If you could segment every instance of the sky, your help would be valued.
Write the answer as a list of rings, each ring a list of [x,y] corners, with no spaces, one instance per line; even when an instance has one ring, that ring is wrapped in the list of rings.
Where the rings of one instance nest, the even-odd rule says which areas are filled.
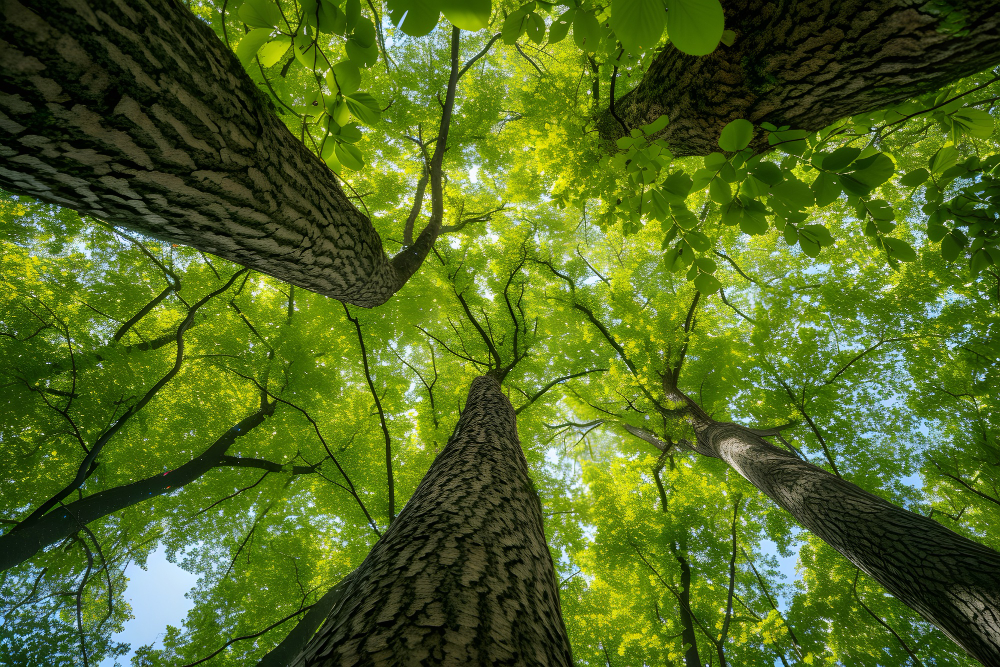
[[[134,618],[125,623],[123,632],[113,636],[113,640],[130,643],[133,651],[118,660],[117,665],[128,666],[135,648],[154,642],[158,644],[168,625],[180,626],[186,614],[194,604],[184,596],[196,583],[197,577],[167,560],[165,551],[162,547],[148,556],[147,571],[132,563],[126,570],[126,576],[130,579],[124,596],[132,607]],[[117,663],[112,659],[105,659],[99,667],[113,667]]]

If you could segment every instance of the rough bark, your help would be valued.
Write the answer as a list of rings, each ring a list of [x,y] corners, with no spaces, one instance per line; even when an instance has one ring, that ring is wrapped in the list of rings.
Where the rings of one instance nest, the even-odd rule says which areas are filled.
[[[828,472],[771,445],[745,427],[714,421],[693,406],[691,421],[698,435],[695,447],[700,454],[722,459],[811,531],[884,586],[891,594],[930,621],[971,655],[989,667],[1000,667],[1000,553],[965,538],[924,516],[904,510]],[[683,398],[679,393],[667,397],[674,400]]]
[[[735,42],[704,57],[688,56],[669,46],[658,55],[636,88],[615,102],[615,113],[632,129],[667,114],[671,122],[661,135],[676,155],[703,155],[719,150],[717,141],[723,127],[736,118],[813,131],[818,130],[843,117],[880,109],[941,87],[961,77],[968,76],[1000,62],[1000,4],[993,0],[954,0],[950,2],[926,2],[922,0],[738,0],[723,3],[727,28],[736,32]],[[598,123],[602,137],[609,142],[626,133],[616,119],[605,110]]]
[[[171,242],[190,245],[318,293],[361,306],[379,305],[399,289],[419,266],[434,240],[435,230],[390,260],[372,223],[351,204],[328,167],[289,132],[232,53],[207,26],[177,0],[58,0],[0,0],[0,187],[67,207]]]
[[[134,482],[95,493],[73,502],[63,504],[34,520],[22,522],[0,538],[0,573],[30,558],[40,550],[72,535],[88,523],[188,484],[220,464],[226,452],[238,438],[246,434],[259,425],[274,411],[276,403],[264,403],[259,409],[236,424],[200,455],[176,469]]]
[[[376,665],[571,665],[570,648],[562,618],[554,567],[545,541],[540,503],[527,472],[527,466],[518,441],[514,410],[494,379],[483,376],[474,381],[455,432],[395,521],[354,574],[347,590],[315,638],[293,662],[294,666]]]

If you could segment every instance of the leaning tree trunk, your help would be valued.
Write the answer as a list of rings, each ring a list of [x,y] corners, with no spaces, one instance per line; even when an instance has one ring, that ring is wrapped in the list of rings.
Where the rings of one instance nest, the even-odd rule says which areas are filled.
[[[318,293],[361,306],[379,305],[400,288],[423,261],[437,231],[428,227],[415,244],[390,260],[373,225],[348,201],[331,170],[288,131],[229,48],[179,0],[90,0],[0,0],[0,188],[47,201],[176,243],[190,245]]]
[[[517,435],[515,412],[495,380],[484,376],[474,380],[456,430],[398,517],[359,567],[323,627],[292,664],[296,667],[347,665],[572,665],[571,653],[562,617],[553,563],[545,540],[540,502],[529,475]]]
[[[961,536],[929,518],[902,509],[822,469],[773,446],[743,426],[714,421],[679,392],[668,391],[668,399],[686,401],[691,407],[690,420],[698,436],[695,448],[701,454],[722,459],[811,531],[880,583],[899,600],[922,615],[974,657],[989,667],[1000,667],[1000,553]]]
[[[599,119],[600,134],[609,143],[632,129],[666,114],[671,122],[661,135],[676,155],[703,155],[719,150],[717,141],[724,125],[737,118],[815,132],[841,118],[890,106],[1000,63],[1000,4],[995,0],[955,0],[948,2],[914,2],[910,0],[724,0],[725,26],[737,34],[731,47],[722,46],[706,57],[687,56],[671,46],[658,55],[635,89],[615,102],[615,113],[625,122],[626,129],[606,110]]]

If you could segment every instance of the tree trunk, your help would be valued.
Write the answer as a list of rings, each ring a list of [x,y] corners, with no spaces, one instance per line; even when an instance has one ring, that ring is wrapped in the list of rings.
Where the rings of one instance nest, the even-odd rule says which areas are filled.
[[[659,54],[635,89],[615,102],[615,113],[632,129],[666,114],[671,121],[661,135],[676,155],[703,155],[720,150],[716,142],[725,124],[738,118],[811,131],[822,129],[840,118],[883,108],[941,87],[961,77],[968,76],[1000,62],[1000,4],[993,0],[956,0],[952,2],[917,2],[910,0],[737,0],[723,3],[727,28],[737,33],[734,44],[704,57],[687,56],[670,45]],[[609,143],[627,132],[607,110],[598,119],[601,136]]]
[[[379,305],[399,289],[419,266],[434,240],[423,236],[393,259],[387,257],[372,223],[350,203],[329,168],[290,133],[228,47],[178,0],[141,0],[127,3],[110,0],[0,0],[0,188],[46,201],[175,243],[190,245],[318,293],[361,306]]]
[[[899,600],[922,615],[974,657],[989,667],[1000,667],[1000,554],[957,534],[929,518],[902,509],[826,471],[773,446],[744,427],[712,420],[678,392],[668,392],[668,400],[684,400],[692,405],[691,422],[698,436],[695,448],[701,454],[722,459],[811,531],[880,583]]]
[[[263,403],[259,409],[232,427],[199,456],[176,469],[134,482],[95,493],[73,502],[62,504],[36,519],[18,524],[0,539],[0,573],[30,558],[40,550],[72,535],[90,522],[183,486],[198,478],[221,463],[226,452],[238,438],[246,434],[259,425],[273,413],[276,403]]]
[[[299,666],[368,665],[571,665],[571,653],[562,617],[553,563],[544,536],[540,502],[531,481],[517,435],[514,410],[494,379],[482,376],[474,381],[456,430],[400,514],[353,575],[347,589],[322,628],[292,664]]]

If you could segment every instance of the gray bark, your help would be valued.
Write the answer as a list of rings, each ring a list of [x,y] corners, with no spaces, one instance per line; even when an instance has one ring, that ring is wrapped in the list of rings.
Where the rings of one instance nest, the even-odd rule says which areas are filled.
[[[173,243],[190,245],[318,293],[370,308],[383,302],[399,289],[419,266],[433,242],[436,229],[390,260],[370,220],[353,207],[328,167],[289,132],[233,54],[206,25],[177,0],[22,0],[0,0],[0,188],[67,207]]]
[[[989,667],[1000,667],[1000,553],[961,536],[929,518],[904,510],[826,471],[769,444],[748,429],[731,423],[715,422],[691,403],[691,421],[698,436],[695,448],[701,454],[722,459],[803,525],[941,630],[973,657]],[[669,392],[668,398],[688,400],[679,393]]]
[[[936,89],[1000,63],[1000,4],[993,0],[954,0],[950,2],[928,2],[909,0],[736,0],[723,2],[727,28],[736,32],[735,42],[704,57],[687,56],[670,45],[656,57],[636,88],[615,102],[615,112],[630,130],[666,114],[671,122],[661,135],[676,155],[703,155],[720,150],[716,141],[727,122],[741,118],[815,132],[844,117],[881,109]],[[597,123],[603,138],[610,143],[628,131],[606,110]],[[759,150],[768,147],[766,142],[757,142]]]
[[[518,441],[514,410],[494,379],[482,376],[473,382],[456,431],[402,511],[351,578],[351,583],[317,635],[292,664],[296,667],[346,665],[572,665],[570,649],[562,618],[554,566],[545,540],[540,503],[527,472],[526,462]]]

